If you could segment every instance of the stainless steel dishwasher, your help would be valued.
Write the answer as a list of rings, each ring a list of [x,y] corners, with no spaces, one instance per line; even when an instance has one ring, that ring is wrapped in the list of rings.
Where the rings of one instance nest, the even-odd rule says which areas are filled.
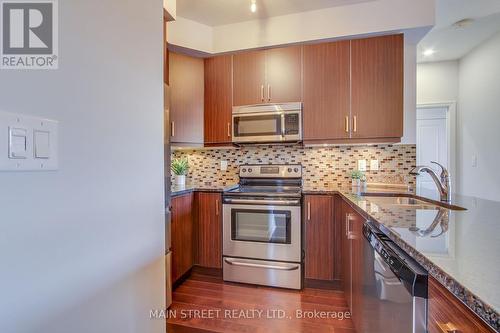
[[[363,258],[361,316],[361,327],[357,329],[359,332],[382,333],[427,333],[427,286],[428,276],[426,270],[410,257],[370,222],[368,220],[363,227],[364,240],[363,245]]]

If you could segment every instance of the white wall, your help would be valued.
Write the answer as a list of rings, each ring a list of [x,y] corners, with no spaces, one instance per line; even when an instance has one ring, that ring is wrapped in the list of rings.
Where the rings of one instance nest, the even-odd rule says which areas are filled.
[[[392,31],[430,26],[434,25],[434,0],[378,0],[359,3],[351,5],[334,7],[318,10],[273,17],[261,20],[254,20],[214,27],[213,32],[214,53],[224,52],[306,41],[334,38]]]
[[[149,319],[149,308],[164,308],[165,299],[164,276],[163,161],[162,0],[65,0],[59,2],[59,29],[60,69],[53,71],[0,71],[0,111],[42,116],[60,121],[59,172],[0,172],[0,332],[73,332],[165,332],[165,323]]]
[[[403,135],[401,142],[405,144],[416,144],[416,45],[412,44],[405,40],[404,53],[404,114]]]
[[[178,16],[177,16],[176,20],[167,23],[167,39],[169,44],[208,53],[213,53],[213,32],[212,27]]]
[[[293,43],[377,33],[425,28],[426,32],[434,23],[435,17],[434,13],[435,5],[435,0],[376,0],[349,5],[272,17],[265,19],[245,21],[226,25],[212,27],[179,17],[176,21],[168,23],[169,32],[168,39],[170,44],[202,51],[209,53],[219,53]]]
[[[458,125],[457,135],[459,150],[458,162],[459,168],[459,191],[464,194],[500,201],[500,174],[498,170],[500,163],[500,132],[498,128],[500,121],[500,96],[499,92],[500,82],[500,33],[497,34],[482,44],[459,61],[459,92]],[[477,167],[472,167],[472,157],[477,155]]]
[[[441,62],[419,63],[417,66],[417,104],[425,104],[458,101],[458,85],[459,87],[458,74],[459,69],[458,65],[458,61],[445,61]]]

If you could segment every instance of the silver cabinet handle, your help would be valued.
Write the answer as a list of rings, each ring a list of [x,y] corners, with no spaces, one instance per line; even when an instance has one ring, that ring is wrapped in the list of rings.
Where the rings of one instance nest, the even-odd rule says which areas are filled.
[[[220,215],[219,214],[219,199],[216,199],[215,206],[216,212],[216,216]]]
[[[357,132],[357,116],[353,116],[353,132]]]
[[[349,214],[346,214],[345,221],[345,234],[346,238],[348,236],[349,228],[348,223],[349,225]]]
[[[174,137],[175,135],[175,123],[173,120],[171,123],[171,136]]]
[[[265,98],[264,97],[264,85],[261,85],[261,99],[263,102]]]
[[[224,260],[227,264],[236,266],[240,266],[256,268],[270,269],[279,270],[291,271],[299,269],[299,265],[283,266],[271,265],[261,264],[242,262],[225,258]]]
[[[228,121],[227,126],[227,136],[230,137],[231,137],[231,125]]]
[[[356,239],[355,233],[350,230],[350,229],[352,218],[352,213],[351,215],[350,213],[346,215],[346,235],[348,240],[351,240]]]
[[[345,132],[348,133],[349,131],[349,116],[346,116],[345,119]]]
[[[267,88],[268,92],[267,90],[268,97],[268,101],[271,101],[271,86],[269,83]]]
[[[310,221],[311,217],[311,205],[309,201],[307,204],[307,220]]]
[[[248,199],[236,199],[227,198],[223,201],[229,204],[251,204],[272,205],[296,205],[300,204],[300,200],[270,200]]]

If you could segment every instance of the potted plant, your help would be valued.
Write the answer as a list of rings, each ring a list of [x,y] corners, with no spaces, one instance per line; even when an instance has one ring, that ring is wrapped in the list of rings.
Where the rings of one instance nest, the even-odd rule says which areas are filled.
[[[175,182],[176,185],[185,185],[187,172],[188,172],[189,165],[188,160],[187,158],[177,158],[172,160],[171,165],[171,169],[174,174]]]
[[[360,187],[361,186],[361,182],[364,181],[364,174],[362,171],[356,170],[354,171],[352,171],[351,176],[352,182],[352,186],[356,187]]]

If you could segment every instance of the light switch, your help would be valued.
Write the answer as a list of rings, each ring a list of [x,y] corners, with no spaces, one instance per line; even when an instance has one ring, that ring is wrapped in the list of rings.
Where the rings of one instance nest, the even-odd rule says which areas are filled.
[[[44,131],[34,130],[34,157],[40,159],[46,159],[50,158],[50,132],[46,131]]]
[[[373,171],[378,171],[379,169],[379,161],[377,160],[371,160],[370,163],[370,170]]]
[[[18,128],[10,127],[9,130],[9,158],[14,159],[27,159],[27,130],[22,128]]]
[[[11,113],[0,111],[0,173],[7,171],[51,171],[58,170],[58,133],[59,123],[58,121],[27,115]]]
[[[220,163],[220,170],[223,171],[227,171],[228,165],[228,161],[224,160],[221,160]]]

